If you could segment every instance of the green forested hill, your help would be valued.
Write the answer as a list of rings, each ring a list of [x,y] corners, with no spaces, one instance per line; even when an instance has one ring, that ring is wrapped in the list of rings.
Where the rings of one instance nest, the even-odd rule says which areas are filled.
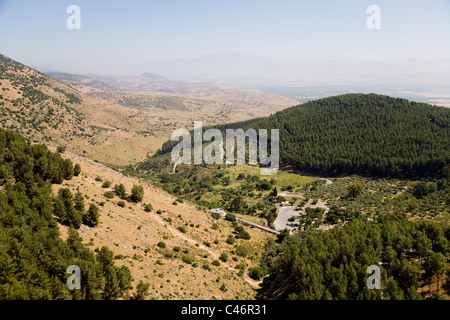
[[[290,108],[250,124],[253,128],[278,128],[280,132],[280,156],[285,165],[293,165],[299,170],[328,175],[343,173],[355,173],[379,176],[438,175],[446,163],[450,162],[450,109],[373,94],[348,94],[323,99]]]
[[[268,117],[224,126],[220,129],[233,128],[280,129],[280,156],[281,164],[302,171],[330,176],[342,173],[397,177],[415,177],[439,176],[444,166],[450,162],[450,109],[376,94],[347,94],[310,102],[283,110]],[[158,155],[170,152],[174,143],[169,141],[162,148]]]
[[[76,230],[83,223],[93,226],[91,211],[85,211],[84,204],[80,199],[81,194],[76,194],[74,198],[68,189],[62,188],[57,198],[51,194],[51,183],[61,184],[66,179],[71,179],[74,174],[79,174],[79,167],[74,168],[70,159],[63,160],[59,153],[52,153],[43,145],[32,145],[19,134],[0,129],[0,300],[9,299],[27,300],[32,299],[46,300],[61,299],[117,299],[131,288],[131,274],[127,267],[114,266],[113,253],[104,246],[96,255],[84,246]],[[69,290],[66,286],[66,280],[70,275],[65,272],[70,265],[79,266],[81,273],[81,289]],[[70,226],[68,239],[64,242],[60,237],[57,221],[54,216],[61,222]]]

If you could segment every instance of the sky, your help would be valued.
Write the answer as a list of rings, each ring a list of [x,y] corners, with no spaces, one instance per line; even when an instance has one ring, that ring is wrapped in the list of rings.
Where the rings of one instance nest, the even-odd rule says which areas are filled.
[[[13,0],[0,0],[0,53],[26,64],[61,71],[76,73],[109,73],[126,72],[126,66],[167,59],[190,59],[209,54],[224,52],[248,53],[274,59],[375,60],[434,59],[450,58],[450,0],[369,0],[319,0],[315,1],[285,0],[112,0],[41,0],[37,1]],[[81,11],[80,19],[81,30],[68,30],[66,20],[71,15],[66,12],[68,5],[78,5]],[[380,9],[381,29],[369,30],[366,23],[369,16],[366,9],[371,5],[377,5]]]

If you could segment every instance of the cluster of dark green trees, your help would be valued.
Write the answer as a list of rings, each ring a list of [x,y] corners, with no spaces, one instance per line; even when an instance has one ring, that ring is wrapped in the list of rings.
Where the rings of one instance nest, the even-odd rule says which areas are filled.
[[[131,275],[127,267],[115,267],[113,259],[113,253],[105,247],[95,254],[84,246],[75,228],[82,222],[90,224],[92,216],[88,214],[79,216],[75,213],[84,212],[83,196],[78,193],[73,197],[68,189],[62,188],[57,197],[53,197],[51,191],[51,183],[61,183],[64,178],[71,179],[73,172],[72,162],[62,160],[60,154],[49,152],[44,145],[31,145],[21,135],[0,129],[0,299],[116,299],[125,295],[131,287]],[[67,289],[66,282],[70,275],[65,272],[70,265],[77,265],[81,271],[81,289]],[[62,241],[54,213],[70,226],[68,240]],[[88,212],[96,210],[89,208]]]
[[[90,227],[94,227],[98,225],[99,219],[98,207],[93,204],[90,204],[88,210],[85,210],[84,196],[79,191],[73,196],[68,188],[61,188],[58,192],[58,196],[54,200],[54,214],[59,218],[62,223],[77,229],[83,224],[84,224]]]
[[[449,276],[450,229],[449,225],[427,222],[412,222],[391,219],[378,223],[369,223],[353,222],[342,228],[335,228],[326,232],[317,231],[300,233],[294,236],[287,237],[279,244],[271,243],[262,259],[261,268],[270,275],[264,279],[259,297],[265,299],[330,299],[343,300],[366,299],[421,299],[422,295],[418,293],[418,288],[428,285],[435,284],[431,295],[437,296],[443,293],[443,280]],[[367,284],[368,275],[367,268],[371,265],[380,266],[381,276],[381,289],[368,289]]]
[[[141,202],[143,201],[144,193],[144,188],[140,185],[133,185],[130,196],[127,194],[125,186],[122,184],[115,184],[113,188],[115,192],[111,191],[107,191],[104,195],[108,198],[112,199],[115,195],[121,198],[121,199],[136,203]],[[109,181],[105,181],[102,186],[104,188],[109,188],[111,184],[111,182]]]
[[[63,159],[59,153],[52,153],[43,145],[28,145],[20,135],[2,130],[0,132],[0,155],[1,159],[0,166],[0,181],[4,182],[9,181],[21,182],[25,184],[29,184],[36,180],[48,181],[55,184],[61,184],[64,179],[69,180],[72,178],[75,172],[73,164],[70,159]],[[77,168],[76,173],[81,173]]]

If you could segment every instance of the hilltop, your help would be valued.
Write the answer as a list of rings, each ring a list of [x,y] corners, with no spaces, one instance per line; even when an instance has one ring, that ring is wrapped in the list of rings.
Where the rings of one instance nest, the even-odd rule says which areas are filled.
[[[165,92],[184,94],[199,94],[203,93],[224,91],[224,88],[213,83],[209,82],[202,82],[194,83],[172,80],[157,74],[148,73],[144,73],[140,75],[120,76],[108,76],[92,74],[86,75],[73,74],[60,72],[46,72],[47,75],[55,79],[71,86],[85,92],[90,91],[142,91]]]
[[[383,177],[388,176],[406,177],[417,176],[439,176],[444,166],[450,162],[450,109],[376,94],[348,94],[340,96],[331,97],[307,103],[284,110],[266,118],[253,122],[250,127],[261,128],[278,128],[280,132],[280,157],[284,164],[300,170],[325,175],[335,175],[343,173],[359,174]]]

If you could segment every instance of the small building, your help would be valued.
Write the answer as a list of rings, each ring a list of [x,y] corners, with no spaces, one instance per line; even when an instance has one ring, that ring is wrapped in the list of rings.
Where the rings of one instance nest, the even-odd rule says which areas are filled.
[[[219,213],[223,218],[226,214],[226,213],[223,209],[219,208],[214,208],[216,209],[211,209],[210,212],[213,213]]]

